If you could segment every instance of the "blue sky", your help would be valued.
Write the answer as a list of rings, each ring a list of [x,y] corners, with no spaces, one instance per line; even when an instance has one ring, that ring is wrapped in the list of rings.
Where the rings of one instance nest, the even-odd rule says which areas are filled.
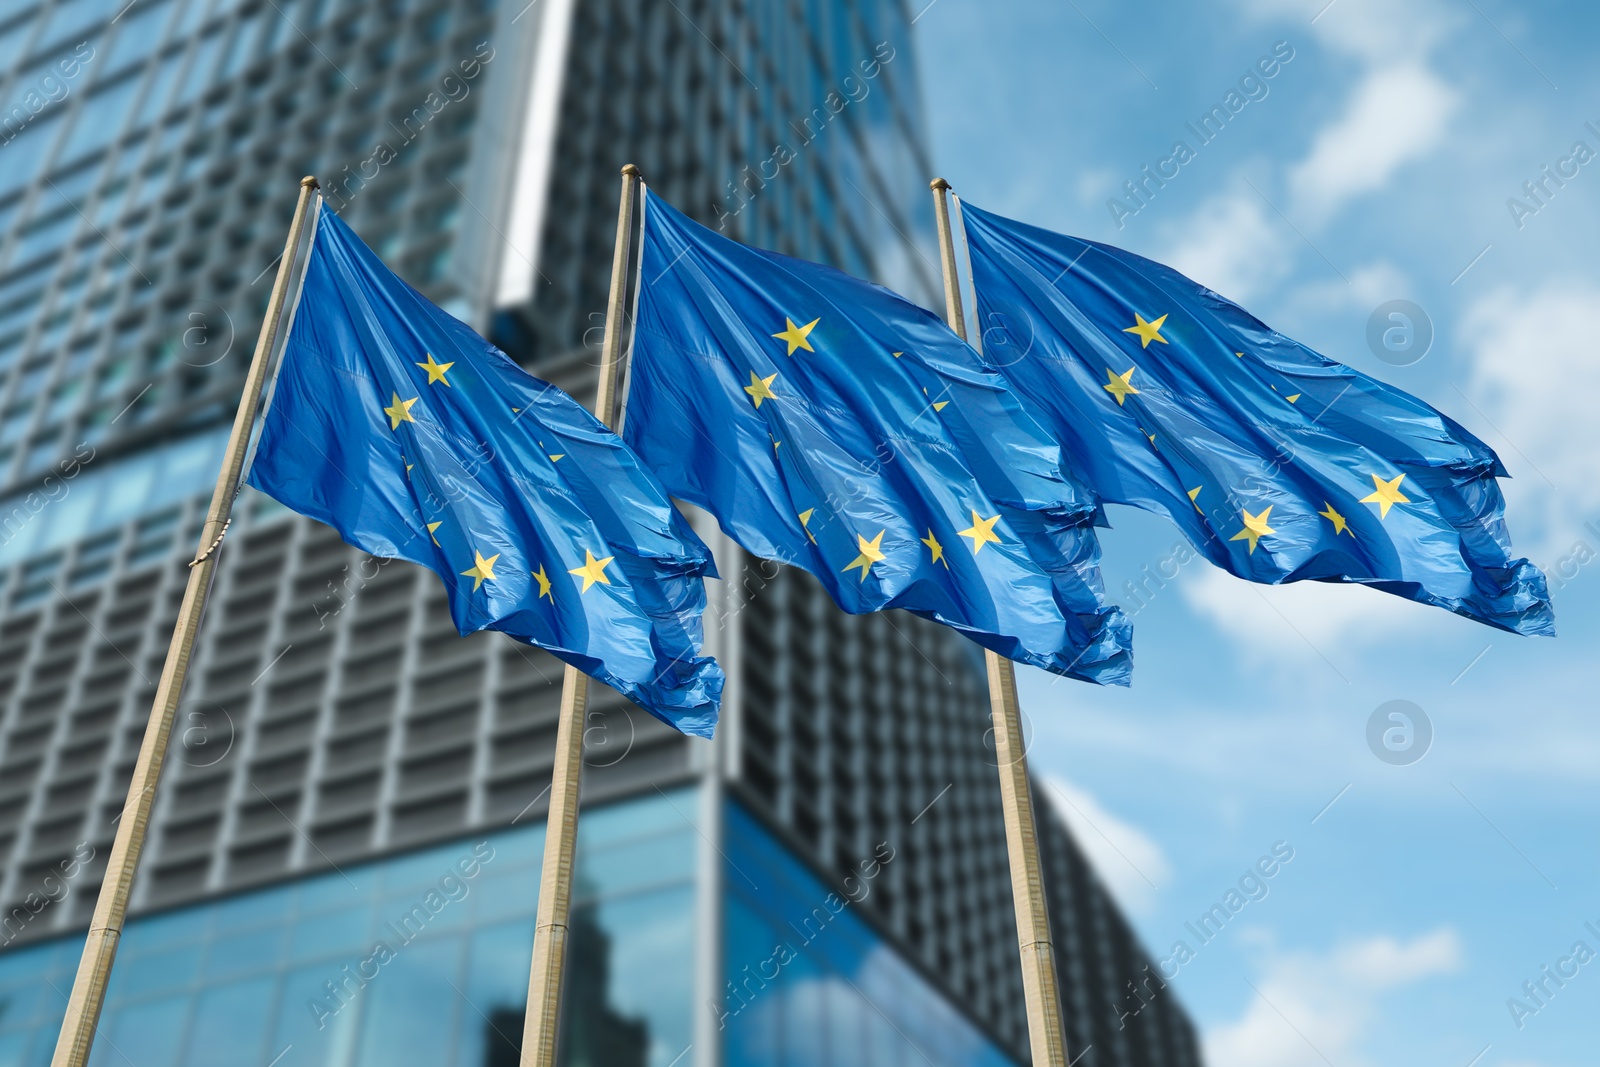
[[[1137,677],[1131,691],[1099,690],[1030,672],[1023,685],[1035,767],[1157,957],[1182,938],[1198,951],[1172,983],[1202,1031],[1214,1067],[1413,1065],[1572,1067],[1593,1062],[1594,1019],[1600,1016],[1600,957],[1584,966],[1518,1027],[1506,1003],[1564,958],[1580,940],[1600,954],[1600,829],[1600,728],[1594,723],[1595,642],[1600,630],[1600,370],[1590,321],[1600,304],[1600,160],[1576,162],[1575,141],[1600,154],[1599,10],[1576,2],[1518,5],[1505,0],[1064,0],[936,0],[916,21],[936,164],[961,195],[982,207],[1168,261],[1324,353],[1422,396],[1495,446],[1514,477],[1504,485],[1517,549],[1551,572],[1560,637],[1525,640],[1364,588],[1248,586],[1194,559],[1137,611]],[[1106,202],[1170,148],[1280,40],[1294,56],[1170,183],[1119,227]],[[1107,585],[1116,592],[1167,557],[1179,536],[1166,520],[1117,507],[1103,539]],[[1366,341],[1370,316],[1391,299],[1415,302],[1434,327],[1431,349],[1408,367],[1377,359]],[[1391,699],[1420,706],[1434,733],[1425,756],[1405,766],[1382,762],[1367,743],[1368,719]],[[1214,941],[1201,947],[1186,928],[1280,840],[1295,854]],[[1522,188],[1562,162],[1574,174],[1533,201]]]

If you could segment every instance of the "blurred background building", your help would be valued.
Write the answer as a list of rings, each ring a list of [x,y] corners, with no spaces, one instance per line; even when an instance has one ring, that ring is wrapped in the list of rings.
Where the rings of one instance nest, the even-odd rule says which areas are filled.
[[[5,0],[0,14],[0,440],[0,1067],[47,1062],[301,174],[319,174],[330,202],[400,274],[542,375],[586,398],[600,335],[621,162],[636,161],[663,196],[741,240],[820,260],[931,300],[936,281],[910,9],[898,2],[554,0]],[[554,658],[496,635],[457,637],[433,576],[348,549],[333,532],[248,491],[240,498],[175,733],[95,1058],[96,1064],[513,1064],[520,1035],[561,670]],[[604,689],[593,696],[563,1049],[573,1066],[1024,1063],[1028,1044],[981,659],[955,633],[900,614],[847,618],[810,583],[714,539],[724,580],[713,584],[708,639],[731,676],[719,741],[690,743]],[[1072,1051],[1086,1067],[1198,1063],[1194,1032],[1048,803],[1040,803]]]

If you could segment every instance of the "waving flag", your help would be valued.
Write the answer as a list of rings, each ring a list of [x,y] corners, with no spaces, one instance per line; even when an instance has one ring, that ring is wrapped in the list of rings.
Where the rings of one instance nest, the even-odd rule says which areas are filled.
[[[987,362],[1005,376],[1103,499],[1166,513],[1213,563],[1249,580],[1272,584],[1305,579],[1362,583],[1514,632],[1551,635],[1554,623],[1543,574],[1525,559],[1512,559],[1498,478],[1507,474],[1494,451],[1454,421],[1403,391],[1341,365],[1266,327],[1243,309],[1169,268],[1113,247],[1030,227],[964,204],[962,208]]]
[[[1058,447],[1030,418],[1000,379],[936,317],[884,289],[821,266],[746,247],[699,226],[647,193],[641,279],[624,436],[674,495],[704,507],[749,551],[810,570],[846,612],[901,608],[952,626],[999,654],[1062,674],[1100,682],[1127,681],[1129,627],[1119,611],[1103,604],[1094,526],[1098,501],[1061,471]]]
[[[681,518],[664,490],[616,435],[562,391],[521,371],[509,358],[394,276],[331,210],[319,211],[307,271],[249,482],[289,507],[337,528],[346,541],[375,555],[406,559],[433,569],[445,582],[455,625],[462,634],[491,628],[540,647],[619,691],[684,733],[711,736],[724,679],[716,663],[700,655],[705,575],[714,572],[708,550]]]

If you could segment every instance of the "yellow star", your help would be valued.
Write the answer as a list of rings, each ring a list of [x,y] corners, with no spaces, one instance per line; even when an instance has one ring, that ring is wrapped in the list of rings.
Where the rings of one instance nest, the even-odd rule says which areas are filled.
[[[1389,509],[1396,503],[1407,503],[1411,500],[1401,493],[1399,486],[1405,476],[1402,474],[1389,481],[1382,480],[1377,474],[1371,474],[1376,491],[1360,500],[1364,503],[1377,503],[1380,508],[1380,518],[1386,518]]]
[[[1187,495],[1197,510],[1203,513],[1203,509],[1200,508],[1197,502],[1197,498],[1204,486],[1200,486],[1188,491]]]
[[[816,545],[816,538],[809,532],[809,522],[813,514],[815,509],[812,508],[798,514],[799,520],[809,540]]]
[[[809,352],[815,352],[808,340],[808,335],[821,319],[814,319],[809,323],[803,326],[798,326],[790,319],[785,317],[786,329],[771,336],[787,343],[787,355],[792,356],[799,349],[803,349]]]
[[[1353,531],[1349,531],[1345,518],[1335,510],[1331,503],[1325,502],[1326,510],[1317,514],[1328,519],[1333,524],[1336,538],[1339,534],[1348,532],[1354,537]]]
[[[926,537],[920,541],[931,549],[931,561],[941,563],[948,569],[948,561],[943,559],[943,548],[930,528]]]
[[[406,474],[409,480],[409,475],[414,466],[412,463],[406,463],[404,455],[402,454],[401,458],[404,465]]]
[[[428,373],[428,384],[441,383],[450,388],[450,384],[446,378],[446,372],[454,366],[453,362],[439,364],[429,352],[424,362],[414,364]]]
[[[1107,368],[1108,383],[1102,387],[1114,396],[1121,407],[1127,396],[1140,394],[1140,390],[1131,385],[1131,377],[1137,368],[1130,367],[1128,371],[1121,375],[1116,374]]]
[[[986,543],[1001,543],[1001,538],[993,532],[993,528],[1000,518],[999,514],[988,519],[981,519],[977,510],[971,512],[973,525],[969,528],[958,532],[959,536],[967,536],[973,539],[974,554],[976,555]]]
[[[538,570],[531,574],[538,584],[539,589],[538,598],[542,598],[549,597],[553,603],[552,584],[548,577],[542,564]]]
[[[775,373],[764,378],[759,378],[752,370],[750,374],[751,384],[743,388],[752,398],[755,406],[758,410],[764,399],[775,399],[776,395],[770,390],[770,386],[778,375]]]
[[[949,401],[935,401],[931,402],[931,406],[935,412],[942,411],[943,408],[948,405]],[[926,388],[922,390],[925,396],[928,395]]]
[[[595,582],[608,585],[612,584],[604,572],[605,567],[612,561],[614,557],[607,557],[597,560],[587,548],[585,566],[569,570],[569,574],[580,576],[583,580],[583,585],[580,592],[586,593]]]
[[[1136,334],[1141,339],[1141,349],[1145,348],[1153,341],[1164,344],[1168,342],[1160,335],[1159,331],[1168,316],[1164,314],[1149,323],[1140,315],[1136,313],[1136,324],[1132,327],[1126,328],[1122,331]]]
[[[410,414],[410,408],[420,398],[416,397],[403,401],[399,398],[397,393],[392,393],[392,401],[391,406],[383,409],[384,413],[389,416],[391,424],[391,430],[396,430],[401,422],[415,422],[414,418]]]
[[[882,539],[885,531],[881,529],[876,537],[870,541],[858,534],[859,555],[848,565],[842,569],[844,573],[857,567],[861,569],[861,581],[864,582],[870,571],[872,564],[886,558],[880,549]]]
[[[1298,400],[1302,394],[1298,393],[1295,394],[1287,395],[1286,400],[1292,404]]]
[[[427,529],[433,542],[436,546],[440,545],[435,534],[436,530],[443,524],[442,521],[427,523]]]
[[[464,576],[474,577],[474,593],[478,590],[485,580],[495,580],[493,567],[498,558],[498,553],[486,558],[475,550],[475,567],[460,573]]]
[[[1241,509],[1243,520],[1244,528],[1229,540],[1235,540],[1247,539],[1249,543],[1249,551],[1252,555],[1261,536],[1275,533],[1274,529],[1267,524],[1272,506],[1268,505],[1259,515],[1252,515],[1246,510]]]

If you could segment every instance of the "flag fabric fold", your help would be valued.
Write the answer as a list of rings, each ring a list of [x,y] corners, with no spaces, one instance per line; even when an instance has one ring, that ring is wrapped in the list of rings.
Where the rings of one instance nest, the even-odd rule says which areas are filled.
[[[987,364],[1003,375],[1062,446],[1069,462],[1105,500],[1167,514],[1210,561],[1244,579],[1271,584],[1307,579],[1362,583],[1520,634],[1553,634],[1553,619],[1544,575],[1526,559],[1512,559],[1498,479],[1507,473],[1493,450],[1461,426],[1414,396],[1346,367],[1268,328],[1234,303],[1169,268],[1123,250],[1022,224],[962,203],[961,207]]]
[[[397,278],[333,212],[319,209],[304,280],[248,482],[290,508],[336,528],[347,542],[375,555],[409,560],[435,570],[446,584],[453,621],[462,635],[490,628],[537,646],[609,685],[683,733],[711,736],[724,678],[715,661],[700,655],[705,599],[703,576],[715,574],[709,551],[683,520],[663,489],[619,438],[563,391],[524,372],[501,352]]]
[[[1059,448],[1029,417],[1004,384],[936,316],[879,287],[822,266],[742,246],[695,223],[647,192],[640,288],[623,435],[673,495],[709,510],[733,538],[753,553],[809,570],[843,609],[853,614],[898,607],[953,627],[1001,655],[1083,680],[1125,683],[1130,669],[1129,626],[1119,610],[1104,604],[1093,523],[1101,516],[1097,499],[1063,473]]]

